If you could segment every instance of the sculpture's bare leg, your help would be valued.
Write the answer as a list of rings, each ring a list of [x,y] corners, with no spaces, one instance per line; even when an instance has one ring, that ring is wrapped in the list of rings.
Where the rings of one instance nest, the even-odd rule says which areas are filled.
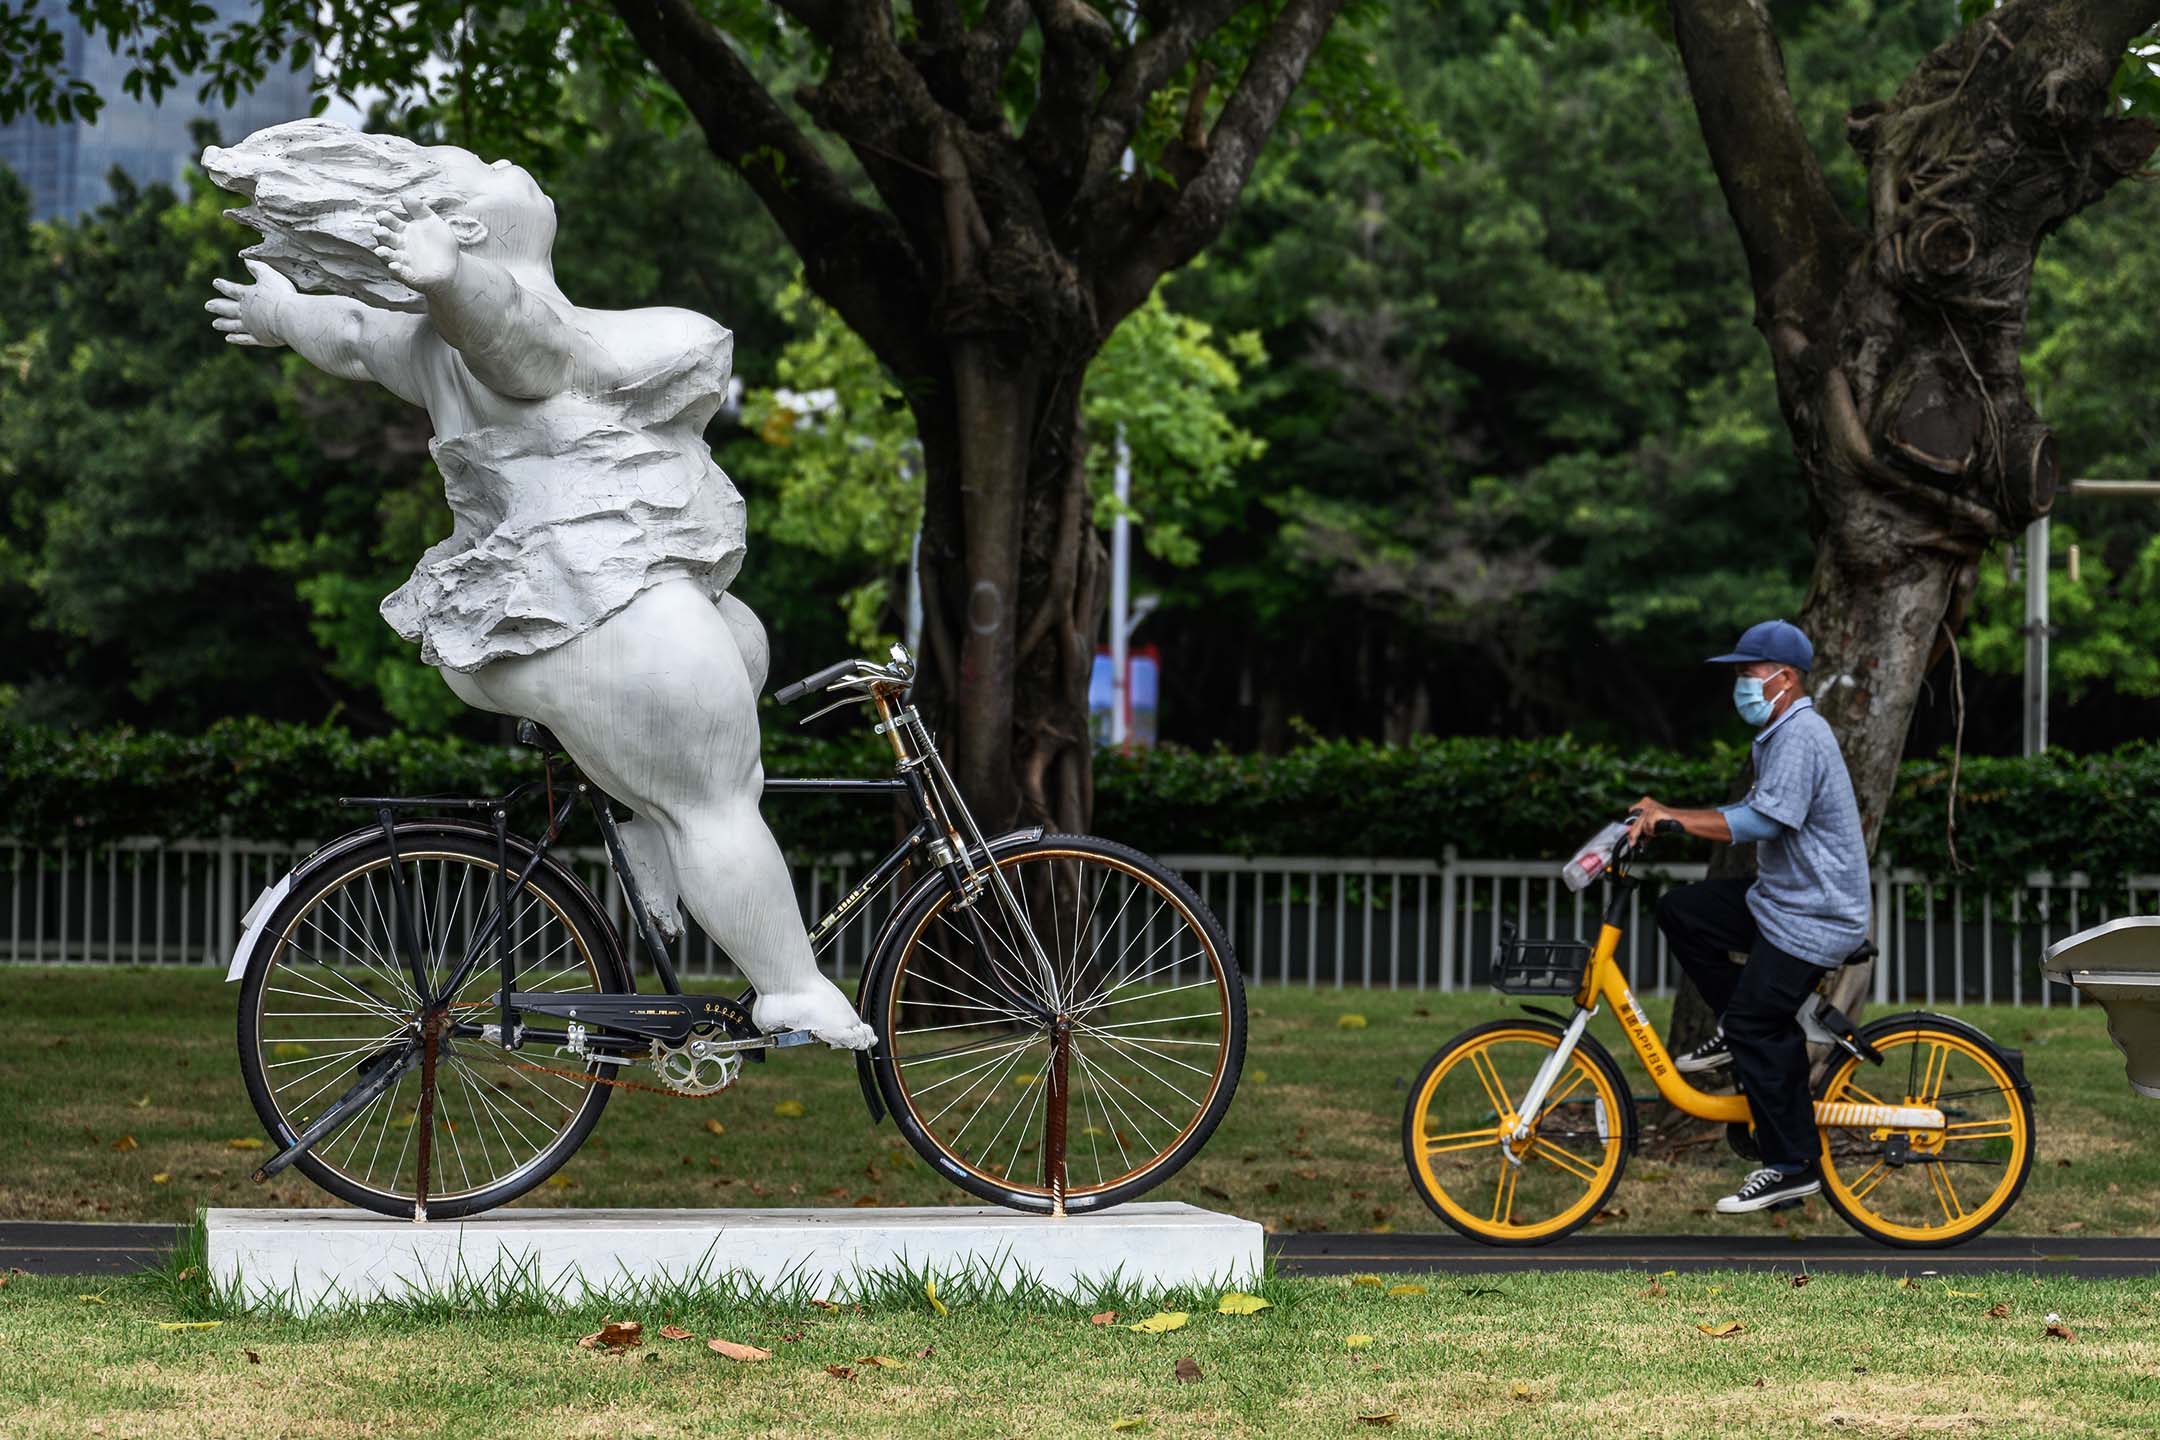
[[[743,651],[763,630],[739,601],[724,611],[688,580],[654,586],[597,628],[553,650],[493,663],[469,674],[443,671],[454,692],[481,709],[534,717],[549,726],[590,778],[645,817],[663,839],[684,904],[759,990],[753,1019],[766,1030],[808,1029],[835,1047],[866,1049],[876,1038],[843,994],[817,971],[782,853],[758,811],[763,779],[758,743],[757,688]]]

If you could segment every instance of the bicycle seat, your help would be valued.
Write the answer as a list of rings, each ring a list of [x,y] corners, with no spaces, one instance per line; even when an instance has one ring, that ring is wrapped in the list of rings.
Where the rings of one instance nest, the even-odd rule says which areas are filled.
[[[1874,959],[1879,955],[1878,946],[1870,939],[1839,962],[1841,967],[1864,963]]]
[[[516,739],[518,743],[548,753],[564,753],[564,747],[548,728],[531,718],[519,718],[516,728]]]

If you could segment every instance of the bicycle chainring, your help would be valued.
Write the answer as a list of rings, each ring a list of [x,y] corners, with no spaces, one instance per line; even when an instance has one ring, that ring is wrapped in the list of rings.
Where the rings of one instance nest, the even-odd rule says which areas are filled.
[[[672,1046],[657,1039],[651,1041],[651,1068],[669,1090],[681,1095],[699,1097],[715,1094],[732,1084],[741,1071],[741,1055],[717,1052],[714,1047],[724,1033],[714,1026],[696,1028],[685,1042]]]

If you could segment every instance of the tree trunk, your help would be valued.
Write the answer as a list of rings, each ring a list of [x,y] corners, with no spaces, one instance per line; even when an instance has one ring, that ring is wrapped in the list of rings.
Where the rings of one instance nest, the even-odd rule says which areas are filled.
[[[927,670],[923,702],[948,740],[956,777],[987,834],[1023,823],[1086,830],[1093,801],[1087,691],[1105,593],[1104,550],[1092,523],[1080,419],[1080,393],[1085,359],[1007,356],[985,341],[965,341],[955,346],[953,406],[918,405],[928,474],[922,562]]]
[[[2025,396],[2019,357],[2033,263],[2045,235],[2147,161],[2160,138],[2149,123],[2117,117],[2108,90],[2123,49],[2160,16],[2160,0],[2012,0],[1940,47],[1914,70],[1892,100],[1854,109],[1848,136],[1869,172],[1869,218],[1864,232],[1839,212],[1795,118],[1766,10],[1725,0],[1672,0],[1675,32],[1706,141],[1746,253],[1785,416],[1810,499],[1817,560],[1800,621],[1816,646],[1809,691],[1841,742],[1871,852],[1891,795],[1922,680],[1961,622],[1981,556],[2050,507],[2057,482],[2053,436]],[[1840,975],[1839,1003],[1855,1007],[1870,981],[1861,966]],[[1675,1008],[1675,1042],[1700,1019],[1700,1002]]]

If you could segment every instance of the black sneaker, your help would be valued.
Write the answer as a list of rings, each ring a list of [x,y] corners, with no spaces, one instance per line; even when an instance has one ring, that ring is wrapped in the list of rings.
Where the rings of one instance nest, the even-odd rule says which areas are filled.
[[[1726,1037],[1721,1027],[1711,1037],[1688,1051],[1674,1057],[1674,1068],[1683,1073],[1698,1073],[1729,1065],[1732,1057]]]
[[[1821,1191],[1821,1179],[1818,1171],[1811,1169],[1796,1175],[1787,1176],[1775,1168],[1765,1167],[1751,1172],[1736,1193],[1717,1200],[1715,1208],[1719,1214],[1744,1214],[1793,1203]]]

